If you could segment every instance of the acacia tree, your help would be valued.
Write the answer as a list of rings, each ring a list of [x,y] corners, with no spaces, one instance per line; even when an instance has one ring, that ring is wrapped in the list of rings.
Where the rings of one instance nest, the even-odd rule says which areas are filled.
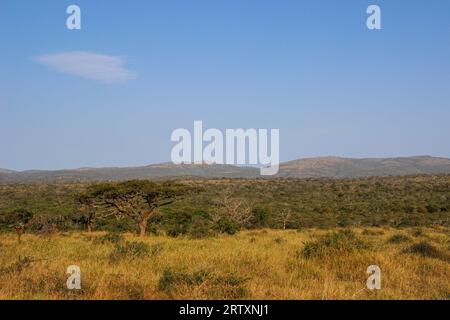
[[[145,236],[147,228],[150,218],[155,216],[158,208],[171,204],[178,198],[191,191],[184,186],[171,183],[158,183],[142,180],[133,180],[119,183],[108,183],[95,186],[90,190],[91,194],[98,200],[100,199],[107,207],[111,208],[118,217],[127,217],[132,219],[139,227],[141,237]]]
[[[88,232],[91,233],[93,229],[93,225],[96,219],[100,217],[104,218],[113,214],[113,212],[104,210],[104,204],[98,196],[98,192],[100,189],[97,186],[89,188],[86,192],[78,194],[75,199],[78,205],[80,211],[80,215],[76,219],[77,222],[85,225]]]

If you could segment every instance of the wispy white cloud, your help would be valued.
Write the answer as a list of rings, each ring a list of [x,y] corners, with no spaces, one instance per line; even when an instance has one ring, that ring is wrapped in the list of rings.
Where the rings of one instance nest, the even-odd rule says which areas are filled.
[[[136,78],[137,74],[133,71],[129,70],[124,67],[125,62],[125,58],[120,56],[111,56],[87,52],[73,51],[75,52],[69,52],[52,54],[48,54],[36,57],[35,60],[50,67],[55,70],[62,73],[78,76],[92,80],[105,83],[123,83]]]

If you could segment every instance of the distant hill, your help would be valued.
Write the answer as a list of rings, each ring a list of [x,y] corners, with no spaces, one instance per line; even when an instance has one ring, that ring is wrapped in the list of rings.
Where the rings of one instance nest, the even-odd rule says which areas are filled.
[[[163,163],[146,166],[117,168],[113,167],[107,168],[84,168],[68,170],[45,171],[43,170],[33,170],[18,172],[0,173],[0,182],[22,182],[45,181],[62,181],[66,182],[73,181],[115,181],[135,179],[157,179],[181,177],[203,177],[218,178],[225,177],[229,178],[248,177],[256,177],[259,173],[259,169],[253,168],[224,165],[196,165],[192,164],[186,165],[177,165],[170,163]]]
[[[16,171],[5,169],[0,168],[0,174],[5,173],[3,174],[13,173]]]
[[[118,168],[85,168],[69,170],[48,171],[34,170],[20,172],[0,169],[0,182],[6,183],[15,182],[56,181],[110,181],[136,179],[151,179],[201,177],[206,178],[248,178],[261,177],[257,168],[241,167],[226,165],[209,164],[195,165],[177,165],[170,163],[164,163],[146,166]],[[316,178],[324,177],[329,178],[351,178],[371,176],[391,176],[425,174],[450,174],[450,159],[424,156],[416,157],[380,158],[357,159],[336,157],[324,157],[300,159],[287,162],[281,164],[279,174],[271,177]]]
[[[348,178],[370,176],[392,176],[422,174],[450,174],[450,159],[425,156],[418,156],[416,157],[378,158],[354,159],[350,158],[332,157],[307,158],[286,162],[280,165],[280,171],[279,175],[285,177],[321,177]]]

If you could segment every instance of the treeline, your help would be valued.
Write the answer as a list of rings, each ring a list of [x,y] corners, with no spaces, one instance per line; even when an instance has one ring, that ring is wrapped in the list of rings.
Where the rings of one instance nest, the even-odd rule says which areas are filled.
[[[187,235],[194,237],[203,237],[221,233],[232,234],[242,229],[267,228],[295,229],[313,227],[323,228],[357,226],[413,226],[450,225],[450,176],[411,176],[407,177],[376,177],[356,179],[278,179],[274,180],[258,179],[232,179],[186,180],[156,182],[135,180],[126,182],[90,184],[85,183],[63,184],[20,184],[0,186],[0,231],[16,230],[20,234],[26,230],[37,233],[77,230],[104,230],[114,232],[137,232],[143,235],[153,233],[164,233],[172,236]]]

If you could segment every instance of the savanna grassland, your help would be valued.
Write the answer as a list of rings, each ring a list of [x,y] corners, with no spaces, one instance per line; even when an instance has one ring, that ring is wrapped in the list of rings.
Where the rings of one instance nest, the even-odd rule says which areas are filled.
[[[378,228],[362,229],[331,231],[311,229],[302,231],[290,230],[270,230],[244,231],[234,235],[225,235],[204,239],[176,238],[165,236],[149,236],[142,239],[133,234],[117,235],[99,232],[91,233],[64,233],[48,236],[25,235],[19,245],[13,234],[0,236],[0,299],[450,299],[449,229],[443,228],[404,229]],[[69,291],[66,287],[66,267],[74,264],[81,267],[82,291]],[[381,268],[382,290],[366,290],[367,267],[374,264]]]
[[[377,177],[354,179],[189,179],[159,182],[137,181],[98,183],[45,183],[0,185],[0,299],[450,299],[450,176]],[[82,290],[68,291],[66,270],[71,264],[81,267]],[[367,269],[372,264],[381,268],[382,290],[366,289]]]

